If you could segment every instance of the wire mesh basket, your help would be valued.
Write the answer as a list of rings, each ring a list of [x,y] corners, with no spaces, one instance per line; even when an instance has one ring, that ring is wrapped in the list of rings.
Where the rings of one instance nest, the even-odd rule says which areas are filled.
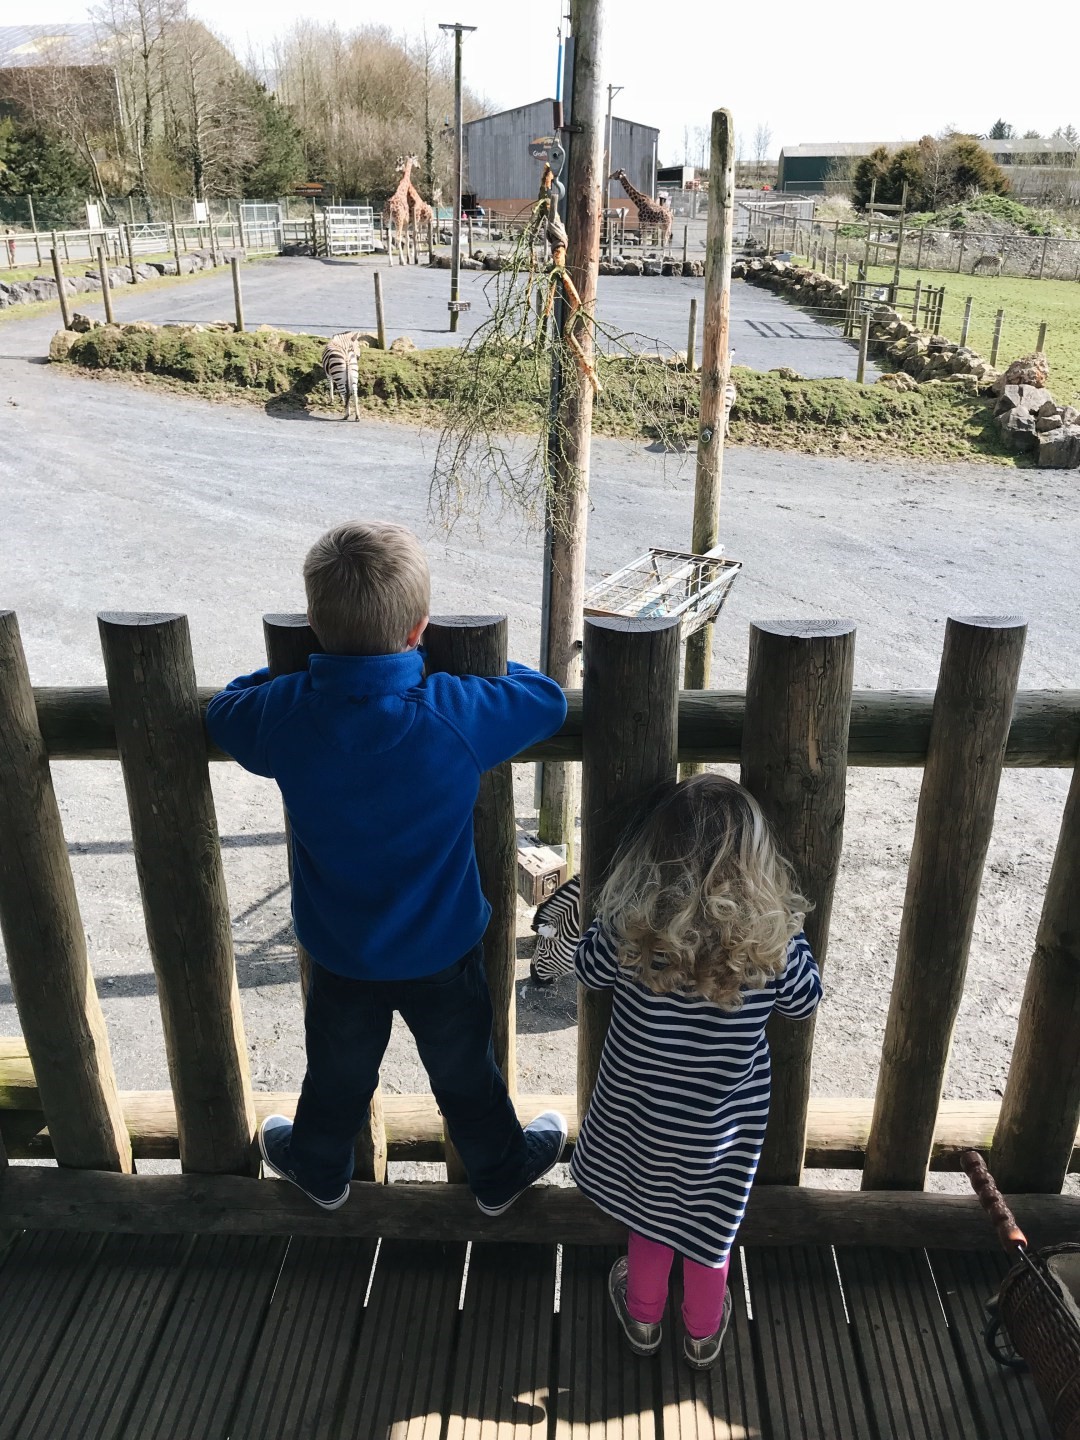
[[[585,615],[635,618],[678,617],[683,640],[717,617],[741,568],[741,562],[726,558],[720,546],[704,555],[653,547],[627,565],[590,587],[585,596],[584,611]]]

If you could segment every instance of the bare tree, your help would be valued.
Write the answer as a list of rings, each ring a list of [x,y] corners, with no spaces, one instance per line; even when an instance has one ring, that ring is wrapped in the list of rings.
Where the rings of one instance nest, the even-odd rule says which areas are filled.
[[[773,137],[771,129],[766,123],[759,123],[755,130],[753,140],[753,154],[755,168],[759,178],[764,173],[768,159]]]

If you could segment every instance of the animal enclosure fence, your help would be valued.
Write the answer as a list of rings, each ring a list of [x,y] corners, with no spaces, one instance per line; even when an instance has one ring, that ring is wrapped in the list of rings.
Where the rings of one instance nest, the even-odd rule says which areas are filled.
[[[771,1021],[775,1101],[744,1233],[746,1244],[909,1244],[980,1248],[993,1242],[972,1197],[920,1193],[928,1169],[955,1169],[964,1148],[990,1149],[1003,1187],[1025,1193],[1024,1221],[1041,1245],[1080,1223],[1080,1199],[1060,1195],[1067,1170],[1080,1168],[1080,970],[1074,900],[1080,863],[1080,691],[1015,691],[1026,629],[1016,618],[949,620],[936,693],[853,691],[854,625],[832,621],[752,626],[746,691],[679,692],[679,619],[586,618],[583,691],[570,693],[568,719],[559,734],[516,758],[583,764],[583,912],[586,916],[631,809],[681,762],[738,763],[815,905],[805,927],[827,977],[831,902],[841,850],[847,766],[923,766],[924,773],[877,1095],[823,1100],[811,1094],[812,1026]],[[58,1160],[60,1169],[0,1165],[0,1227],[311,1234],[328,1222],[286,1186],[253,1182],[251,1138],[257,1119],[296,1100],[251,1089],[208,764],[227,759],[208,742],[201,713],[213,690],[197,686],[184,616],[104,615],[99,621],[108,687],[32,689],[14,614],[0,614],[0,916],[23,1035],[0,1042],[0,1134],[9,1157]],[[1002,765],[1075,770],[1022,1007],[1011,1070],[1001,1103],[940,1103]],[[136,861],[165,1037],[172,1091],[121,1093],[116,1081],[84,939],[49,762],[119,759],[124,773]],[[574,1190],[548,1186],[497,1222],[481,1218],[461,1185],[371,1185],[334,1220],[335,1233],[392,1237],[613,1240],[620,1230]],[[484,775],[474,823],[482,881],[494,909],[485,944],[498,1058],[515,1094],[515,830],[510,764]],[[450,1180],[461,1176],[428,1096],[380,1096],[359,1147],[358,1179],[384,1180],[387,1160],[446,1160]],[[434,621],[427,637],[430,669],[496,675],[506,663],[506,619],[458,617]],[[559,1096],[575,1135],[595,1083],[608,1016],[607,996],[584,992],[579,997],[577,1096]],[[271,673],[301,670],[318,644],[301,616],[268,616],[264,626]],[[862,1169],[862,1192],[822,1191],[801,1183],[804,1166]],[[179,1157],[183,1176],[130,1175],[134,1160]],[[523,1119],[551,1105],[553,1096],[516,1095]]]

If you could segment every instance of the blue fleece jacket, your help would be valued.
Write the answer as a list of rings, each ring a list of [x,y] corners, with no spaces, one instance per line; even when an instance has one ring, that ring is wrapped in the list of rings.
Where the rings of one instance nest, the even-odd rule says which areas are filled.
[[[312,655],[308,671],[270,679],[266,669],[236,679],[210,701],[206,723],[212,739],[247,770],[274,779],[280,787],[292,829],[293,917],[297,937],[317,963],[344,976],[366,979],[408,979],[432,974],[456,961],[484,936],[491,908],[481,891],[473,838],[473,812],[482,773],[558,730],[567,712],[562,691],[551,679],[512,662],[506,677],[490,679],[424,673],[422,652],[366,657]]]

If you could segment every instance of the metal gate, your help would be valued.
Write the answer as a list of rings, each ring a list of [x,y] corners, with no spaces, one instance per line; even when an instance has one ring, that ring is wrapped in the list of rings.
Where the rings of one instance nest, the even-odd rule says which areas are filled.
[[[342,255],[371,253],[375,250],[374,219],[373,207],[366,206],[326,206],[323,211],[326,250],[329,255]]]

